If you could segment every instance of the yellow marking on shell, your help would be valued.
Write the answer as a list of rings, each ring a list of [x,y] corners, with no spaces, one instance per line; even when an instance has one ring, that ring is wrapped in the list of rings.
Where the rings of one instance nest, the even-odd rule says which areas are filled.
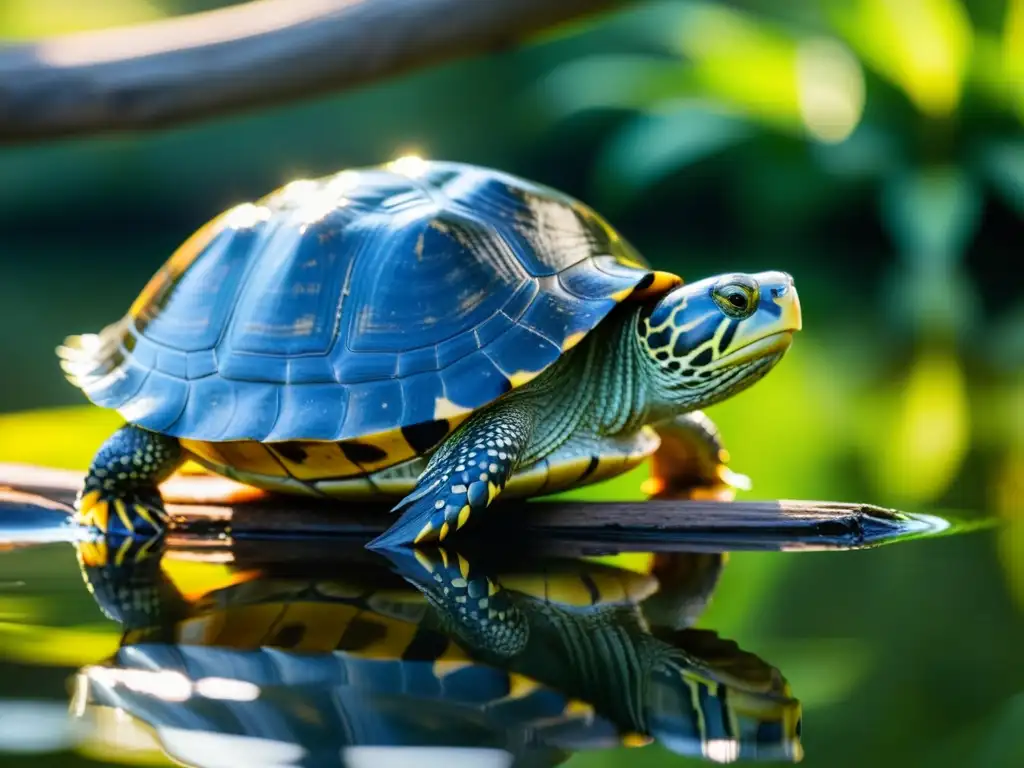
[[[488,504],[497,496],[500,490],[498,486],[494,483],[488,480]]]
[[[570,350],[578,344],[588,334],[584,331],[580,331],[572,334],[566,337],[561,346],[563,352]]]
[[[562,713],[567,716],[577,716],[589,719],[593,717],[595,713],[594,707],[588,703],[578,699],[570,699],[567,703],[565,708]]]
[[[650,736],[634,732],[630,732],[622,735],[621,740],[623,746],[630,748],[634,748],[646,746],[653,743],[654,739]]]
[[[493,596],[498,593],[499,589],[498,585],[494,581],[487,580],[488,590],[488,597]]]
[[[508,379],[512,385],[513,389],[518,388],[528,383],[538,376],[543,371],[519,371],[508,375]]]
[[[229,566],[219,563],[198,562],[189,560],[175,560],[165,556],[161,563],[161,569],[168,579],[188,602],[195,603],[206,595],[258,579],[263,575],[259,569],[243,570],[236,570]]]
[[[615,292],[609,295],[609,298],[618,303],[623,301],[633,293],[634,289],[633,287],[629,287]]]
[[[682,285],[684,281],[681,277],[672,273],[661,271],[653,271],[654,280],[650,285],[644,288],[636,289],[632,292],[632,298],[637,299],[644,299],[661,296],[669,292]]]
[[[439,534],[439,540],[443,541],[447,536],[449,532],[449,524],[446,520],[442,525]]]
[[[415,488],[416,482],[416,477],[373,477],[373,485],[382,493],[389,496],[403,497],[409,493]],[[340,481],[337,485],[341,486]]]
[[[449,568],[449,558],[448,553],[446,549],[442,548],[438,550],[442,561],[445,568]]]
[[[231,214],[231,209],[216,216],[200,227],[176,249],[161,268],[144,287],[129,309],[128,314],[132,317],[140,317],[147,307],[151,306],[160,293],[172,283],[174,277],[184,272],[207,247],[218,234],[226,228],[227,221]]]
[[[508,498],[529,496],[538,491],[544,486],[547,476],[547,466],[543,460],[523,471],[514,472],[501,493]]]
[[[471,511],[470,505],[466,505],[462,507],[459,513],[457,522],[456,529],[457,530],[461,529],[469,519]]]
[[[348,645],[345,637],[340,638],[338,649],[363,658],[384,659],[400,659],[413,641],[418,630],[418,625],[369,613],[364,611],[359,614],[359,621],[385,628],[383,632],[370,643],[358,646]]]
[[[589,468],[592,456],[586,455],[564,459],[553,463],[549,458],[547,472],[547,484],[544,489],[556,490],[571,487],[576,484],[583,474]]]
[[[286,473],[280,463],[276,461],[265,445],[255,441],[242,441],[215,443],[182,439],[180,442],[184,450],[188,451],[204,466],[219,474],[226,474],[225,470],[230,469],[265,477],[285,477]]]
[[[443,660],[439,659],[434,662],[432,666],[432,672],[437,679],[443,679],[444,677],[467,667],[471,667],[475,665],[473,661],[466,658],[461,659],[447,659]]]
[[[427,522],[415,538],[413,543],[417,544],[427,539],[427,538],[431,533],[434,529],[432,524],[429,522]]]
[[[459,570],[464,580],[469,578],[470,566],[469,562],[460,554],[456,553],[457,554]]]
[[[119,499],[115,499],[113,503],[115,511],[122,524],[129,532],[134,533],[135,531],[135,527],[128,513],[123,500]]]
[[[287,469],[290,474],[301,480],[312,481],[328,478],[340,478],[363,475],[364,471],[356,464],[348,459],[338,443],[326,442],[297,441],[288,445],[293,448],[286,448],[271,444],[267,447]],[[305,454],[301,461],[293,458],[296,454]]]
[[[473,410],[457,405],[446,398],[442,397],[435,400],[434,420],[445,419],[451,420],[456,419],[461,416],[466,418]],[[451,426],[452,430],[458,422],[453,422]]]
[[[238,607],[220,611],[214,611],[189,621],[189,628],[180,628],[181,641],[188,644],[225,646],[241,650],[253,650],[262,646],[268,640],[282,613],[282,604],[266,603]]]
[[[346,632],[354,621],[370,617],[373,624],[385,623],[376,614],[369,614],[358,608],[348,605],[319,602],[298,602],[285,605],[276,627],[298,626],[304,628],[299,642],[289,645],[289,650],[297,652],[328,652],[334,650],[344,643]],[[385,631],[382,641],[387,639],[389,632]]]
[[[367,473],[370,473],[388,468],[417,456],[417,452],[406,440],[400,429],[396,429],[364,436],[362,436],[352,442],[375,447],[383,453],[384,457],[377,461],[369,462],[362,462],[358,465]],[[303,448],[310,444],[302,443]]]
[[[508,674],[509,686],[509,691],[505,698],[510,699],[521,699],[526,697],[537,690],[543,688],[543,685],[535,679],[513,672]]]
[[[359,476],[344,479],[317,481],[314,485],[317,490],[331,498],[352,500],[357,499],[379,499],[381,495],[380,491],[364,476]],[[406,492],[395,494],[398,499],[404,496],[407,492],[412,490],[413,485],[409,485]]]

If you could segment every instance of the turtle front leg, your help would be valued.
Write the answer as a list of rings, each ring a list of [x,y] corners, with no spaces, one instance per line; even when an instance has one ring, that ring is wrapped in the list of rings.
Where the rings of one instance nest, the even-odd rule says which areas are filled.
[[[403,513],[397,522],[366,546],[371,549],[380,549],[445,539],[451,531],[461,529],[471,517],[486,509],[505,486],[524,453],[533,429],[533,416],[527,404],[513,401],[498,404],[472,417],[446,440],[432,457],[413,490],[392,510]]]
[[[717,427],[702,411],[693,411],[656,424],[655,429],[662,441],[651,459],[651,476],[643,486],[644,492],[654,496],[669,498],[702,497],[731,498],[737,490],[750,490],[752,481],[746,476],[732,471],[728,466],[730,458]]]
[[[104,534],[135,535],[148,538],[162,533],[166,527],[166,515],[158,486],[183,463],[185,455],[177,439],[145,430],[128,424],[115,432],[96,453],[76,502],[75,522],[92,527]]]

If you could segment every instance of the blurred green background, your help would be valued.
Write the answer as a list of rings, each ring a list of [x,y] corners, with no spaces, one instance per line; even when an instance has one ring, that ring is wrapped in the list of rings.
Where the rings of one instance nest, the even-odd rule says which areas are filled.
[[[120,135],[0,149],[0,459],[82,467],[113,420],[82,408],[83,397],[64,381],[52,350],[66,334],[92,331],[117,318],[174,247],[214,213],[294,178],[387,160],[406,152],[495,166],[563,189],[602,211],[656,266],[694,278],[725,270],[784,269],[794,275],[804,305],[805,329],[780,367],[748,392],[709,411],[723,430],[736,470],[753,476],[754,490],[740,498],[831,498],[1006,522],[997,532],[854,554],[736,555],[705,622],[781,667],[805,703],[806,765],[1024,765],[1024,523],[1024,3],[1019,0],[738,0],[640,3],[497,55],[452,64],[341,95],[147,135]],[[223,4],[193,0],[4,0],[0,5],[0,36],[19,39],[156,18]],[[91,646],[52,641],[37,663],[63,669]],[[630,764],[666,766],[686,762],[653,748],[629,753]],[[41,688],[19,683],[0,693],[25,697],[53,695],[56,674]],[[635,496],[636,475],[583,494]],[[13,648],[4,616],[21,614],[0,589],[0,641]],[[576,766],[618,765],[621,752],[574,757]],[[36,617],[88,634],[92,618]],[[9,680],[31,681],[38,670],[14,665]]]

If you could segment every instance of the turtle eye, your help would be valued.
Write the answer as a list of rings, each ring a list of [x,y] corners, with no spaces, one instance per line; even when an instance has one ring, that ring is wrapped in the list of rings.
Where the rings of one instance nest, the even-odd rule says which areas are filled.
[[[733,280],[716,286],[713,290],[713,298],[726,314],[735,317],[746,317],[753,313],[756,305],[757,297],[756,287],[740,281]]]

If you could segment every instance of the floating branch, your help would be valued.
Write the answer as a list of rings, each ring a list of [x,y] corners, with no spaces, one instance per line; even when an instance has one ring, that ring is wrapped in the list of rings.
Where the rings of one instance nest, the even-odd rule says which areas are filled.
[[[444,62],[507,48],[553,27],[620,5],[617,0],[257,0],[240,5],[133,26],[80,33],[25,44],[0,47],[0,142],[21,142],[118,130],[146,130],[352,88]]]
[[[871,505],[789,500],[740,502],[654,499],[640,502],[498,501],[499,513],[488,517],[488,535],[510,542],[516,537],[528,538],[532,553],[572,555],[635,551],[704,551],[854,548],[928,531],[931,525],[919,518]],[[385,530],[394,520],[387,504],[339,502],[266,495],[218,476],[178,474],[162,485],[162,492],[181,536],[196,544],[205,539],[209,547],[223,546],[225,533],[233,539],[346,537],[367,540]],[[30,493],[40,497],[40,504],[59,505],[68,513],[81,479],[80,473],[14,464],[0,464],[0,493],[0,516],[4,503],[26,505]]]

